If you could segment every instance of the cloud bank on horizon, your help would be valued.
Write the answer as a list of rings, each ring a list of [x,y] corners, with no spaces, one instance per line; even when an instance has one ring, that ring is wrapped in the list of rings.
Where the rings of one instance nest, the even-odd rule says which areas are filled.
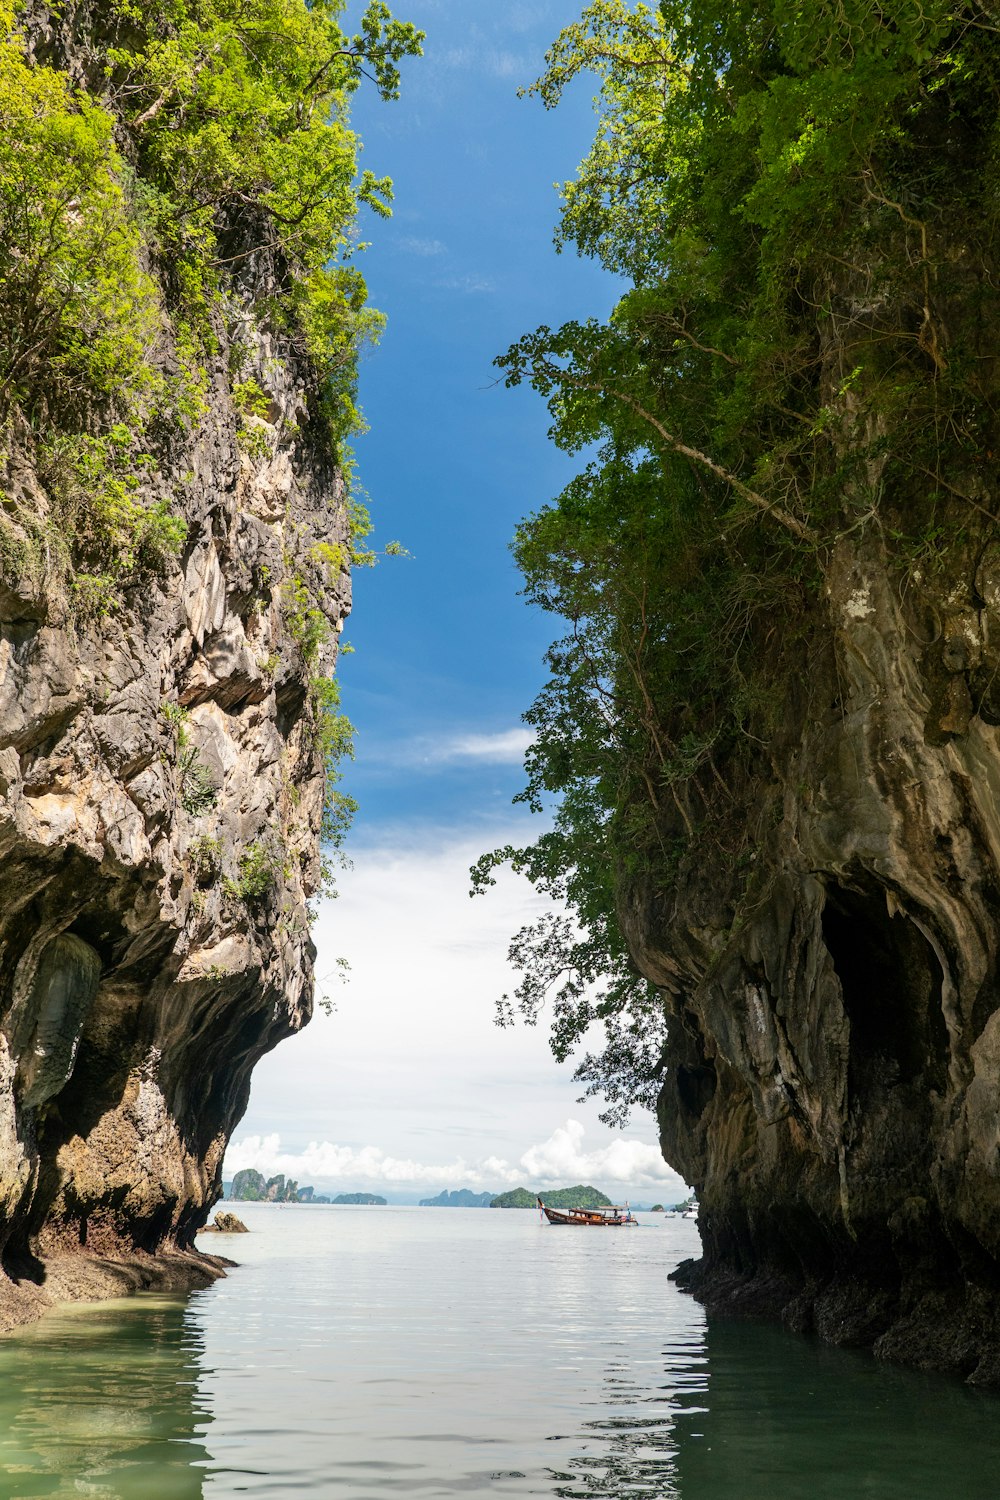
[[[368,1190],[387,1185],[402,1190],[428,1187],[502,1190],[517,1185],[546,1188],[586,1183],[598,1186],[652,1187],[687,1192],[682,1180],[665,1162],[655,1146],[622,1136],[590,1152],[584,1148],[585,1130],[581,1123],[570,1118],[543,1143],[530,1146],[515,1163],[494,1155],[474,1161],[458,1157],[447,1163],[427,1163],[395,1157],[375,1146],[353,1147],[314,1141],[299,1153],[283,1150],[279,1133],[248,1136],[231,1144],[226,1157],[227,1177],[244,1168],[254,1168],[269,1177],[282,1172],[288,1177],[323,1189]]]

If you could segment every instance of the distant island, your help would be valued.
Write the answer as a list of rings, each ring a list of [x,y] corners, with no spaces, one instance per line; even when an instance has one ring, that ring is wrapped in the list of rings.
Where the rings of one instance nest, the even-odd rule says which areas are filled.
[[[317,1196],[313,1187],[305,1186],[300,1189],[295,1181],[286,1179],[282,1173],[266,1180],[257,1169],[248,1168],[237,1172],[223,1195],[230,1201],[329,1204],[329,1196]]]
[[[374,1194],[357,1192],[359,1193],[340,1194],[332,1199],[333,1205],[346,1205],[387,1206],[387,1200],[383,1197]]]
[[[541,1194],[545,1203],[552,1208],[565,1209],[576,1207],[594,1208],[611,1206],[611,1200],[593,1186],[585,1185],[576,1186],[548,1191]],[[496,1208],[534,1209],[539,1195],[522,1187],[518,1187],[493,1198],[489,1206]]]
[[[420,1201],[419,1206],[427,1207],[466,1208],[492,1206],[493,1194],[489,1192],[477,1193],[465,1188],[458,1190],[443,1190],[438,1196]]]

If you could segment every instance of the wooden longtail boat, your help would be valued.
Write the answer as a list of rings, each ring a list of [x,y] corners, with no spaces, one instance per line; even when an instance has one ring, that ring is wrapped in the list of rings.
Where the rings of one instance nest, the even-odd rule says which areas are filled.
[[[572,1208],[562,1211],[547,1207],[539,1196],[537,1200],[540,1210],[551,1225],[587,1227],[638,1227],[638,1222],[631,1213],[627,1203],[624,1207],[584,1208]]]

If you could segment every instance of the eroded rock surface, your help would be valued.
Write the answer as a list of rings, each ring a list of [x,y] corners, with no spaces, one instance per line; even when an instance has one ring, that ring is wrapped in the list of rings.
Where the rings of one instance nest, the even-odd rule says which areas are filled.
[[[1000,898],[1000,735],[996,694],[1000,673],[1000,553],[971,549],[931,576],[889,562],[875,540],[840,543],[828,569],[823,612],[785,706],[787,721],[753,801],[738,809],[747,826],[746,855],[726,867],[707,844],[685,867],[670,898],[634,887],[625,914],[633,948],[645,973],[664,988],[671,1011],[668,1065],[658,1107],[664,1154],[698,1190],[704,1258],[681,1269],[680,1280],[717,1309],[774,1316],[839,1343],[873,1346],[878,1355],[953,1371],[982,1382],[1000,1382],[1000,1011],[997,977]]]

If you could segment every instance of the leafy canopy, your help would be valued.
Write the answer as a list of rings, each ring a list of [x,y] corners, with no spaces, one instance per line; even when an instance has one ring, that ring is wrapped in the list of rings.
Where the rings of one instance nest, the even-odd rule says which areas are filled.
[[[340,28],[341,0],[174,0],[154,7],[116,0],[104,8],[101,49],[69,69],[28,59],[11,0],[0,0],[0,422],[33,457],[51,502],[52,546],[71,553],[78,583],[94,599],[111,601],[118,586],[181,545],[185,534],[168,501],[144,502],[141,492],[166,429],[198,423],[204,411],[207,369],[225,323],[239,364],[239,319],[229,328],[233,290],[239,290],[239,317],[253,317],[311,360],[317,376],[313,404],[334,443],[359,424],[355,392],[357,354],[382,324],[352,263],[360,205],[388,213],[392,185],[357,166],[359,144],[347,119],[350,97],[367,77],[385,100],[397,96],[401,60],[420,51],[421,34],[373,0],[352,37]],[[18,515],[22,533],[37,530],[37,517]],[[23,547],[10,553],[15,568],[27,565]]]

